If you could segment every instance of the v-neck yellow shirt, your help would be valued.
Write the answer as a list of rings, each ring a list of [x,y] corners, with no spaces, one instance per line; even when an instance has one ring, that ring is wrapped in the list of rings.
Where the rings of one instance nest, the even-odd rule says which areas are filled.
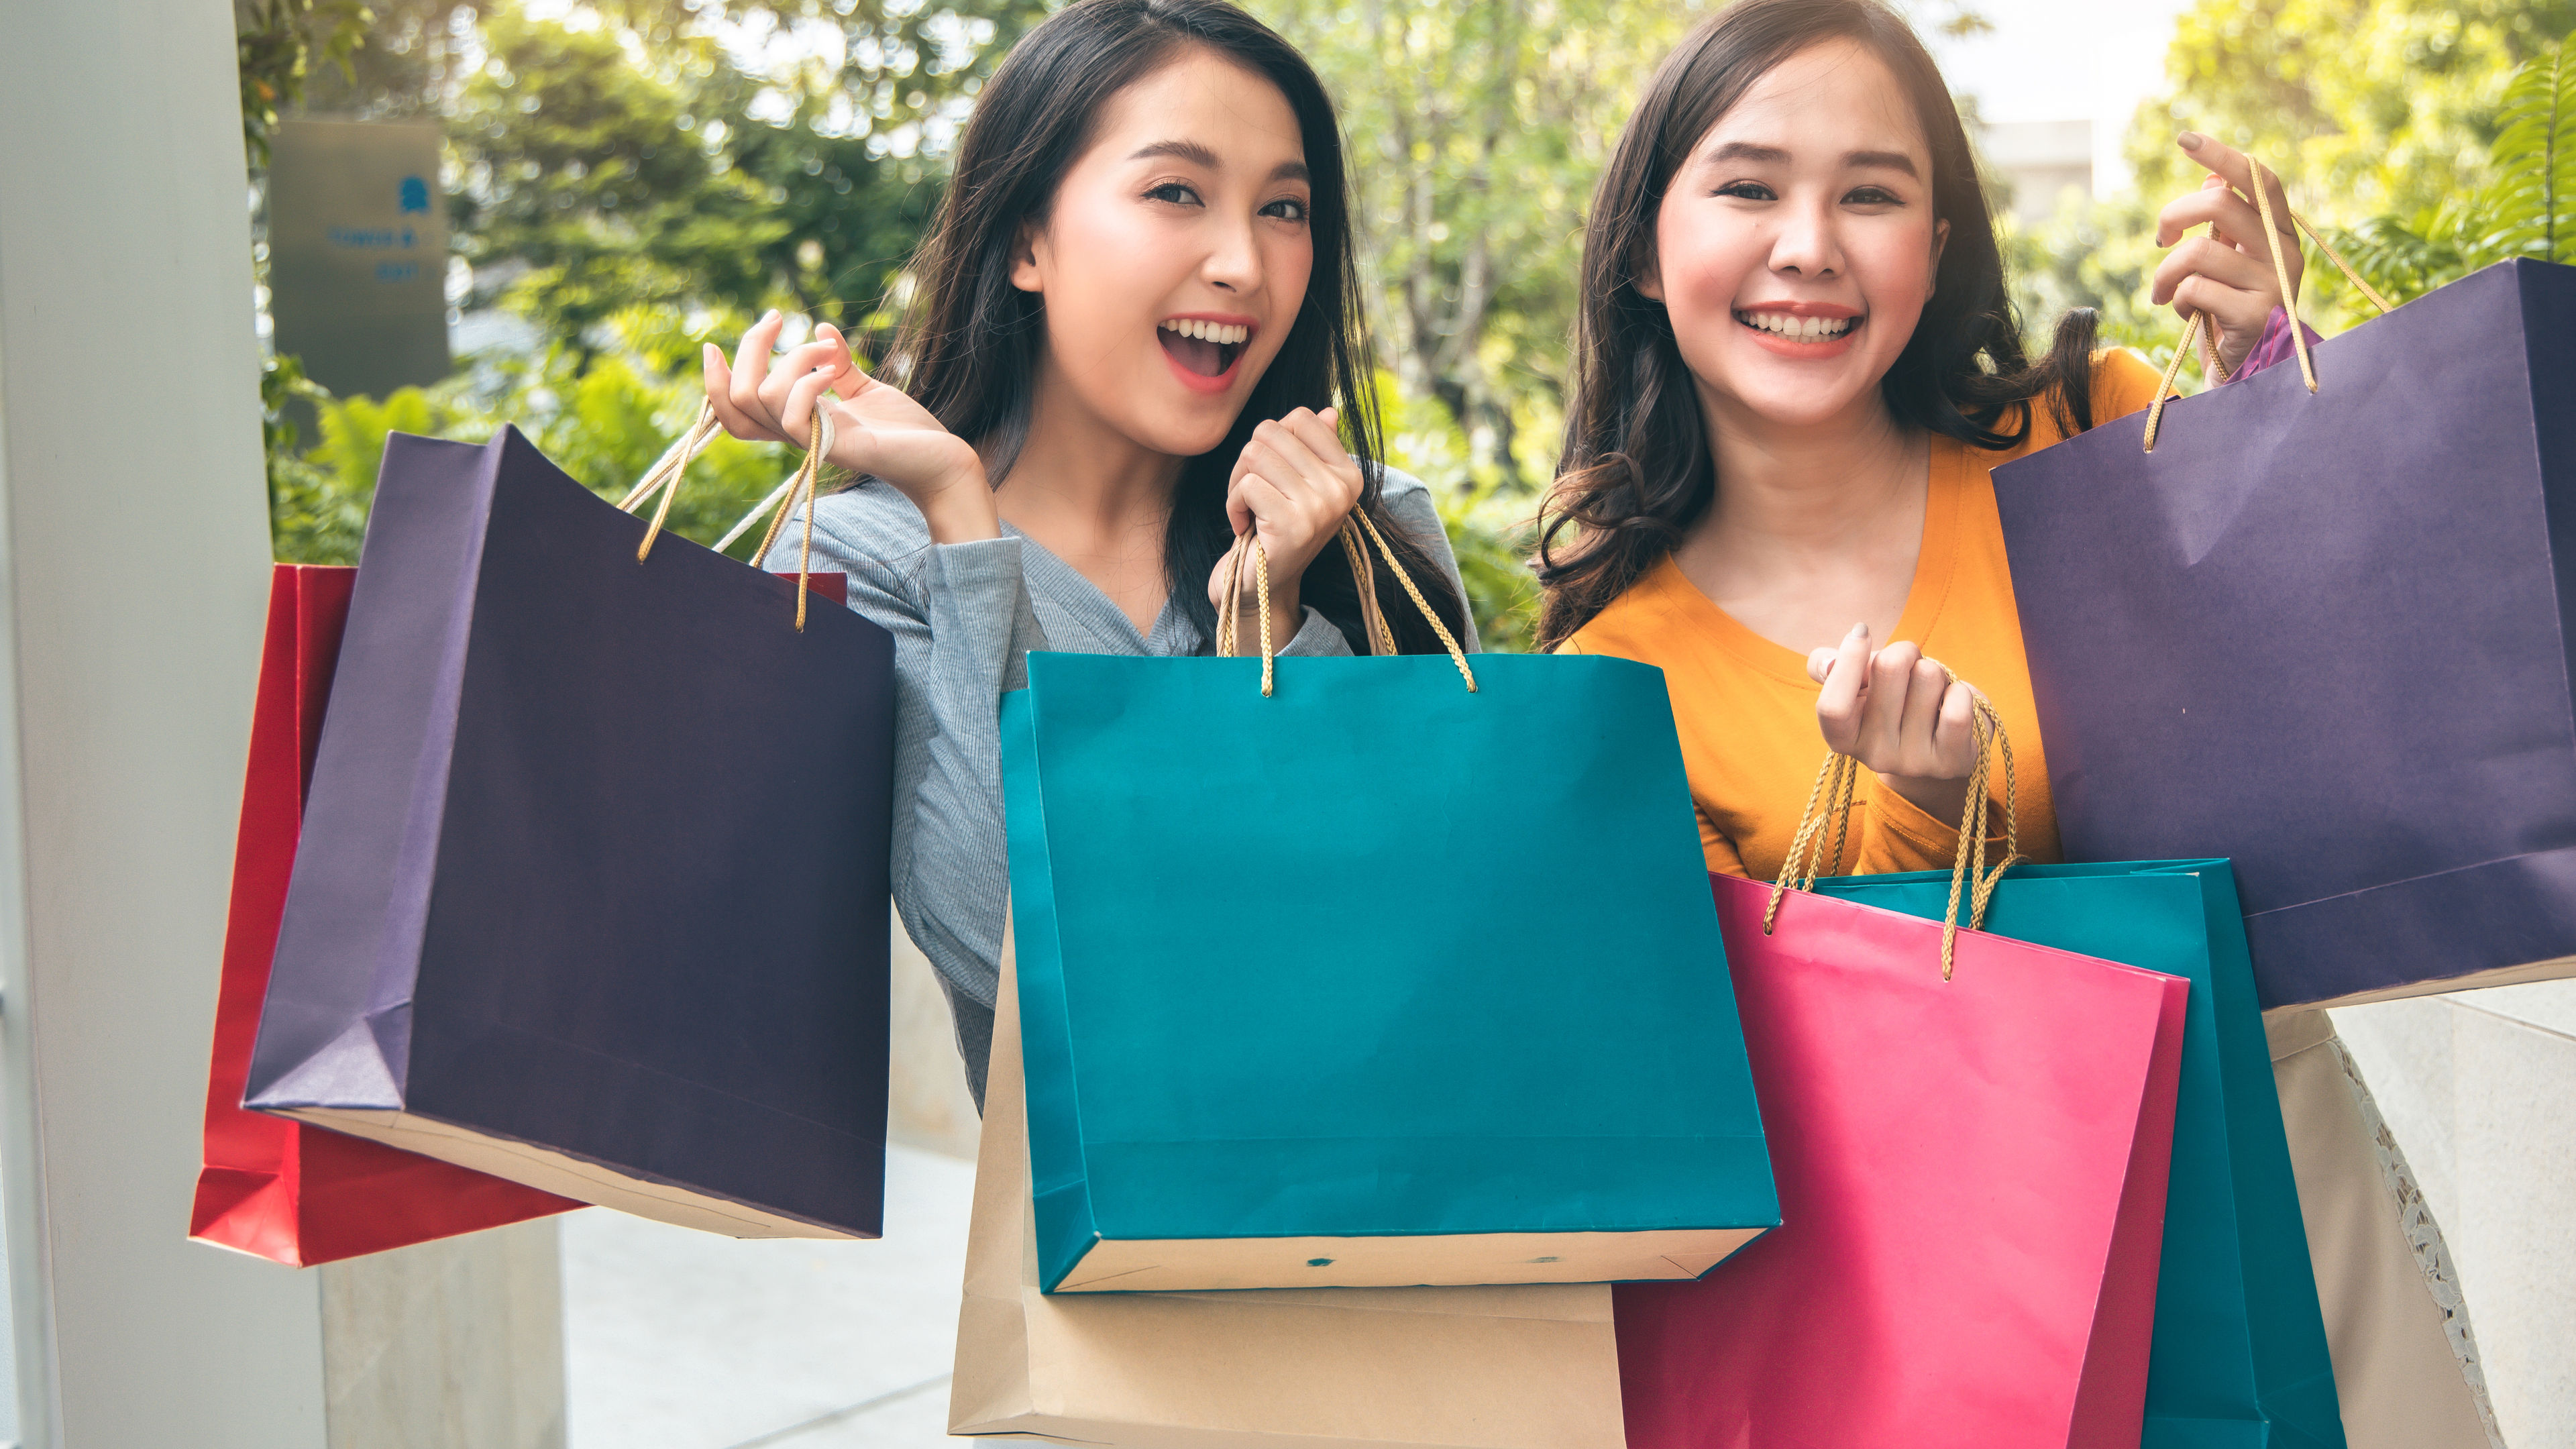
[[[1710,870],[1767,879],[1778,876],[1826,750],[1815,715],[1819,686],[1806,677],[1804,655],[1761,637],[1716,606],[1668,556],[1564,644],[1564,652],[1611,655],[1656,665],[1664,671]],[[2062,439],[2051,408],[2040,405],[2028,440],[2010,451],[1985,451],[1944,436],[1932,440],[1923,536],[1914,578],[1894,640],[1909,640],[1986,694],[2004,724],[2014,754],[2020,851],[2029,859],[2055,862],[2061,851],[2019,620],[1991,479],[1992,469]],[[1836,874],[1949,868],[1957,847],[1956,823],[1934,819],[1863,772],[1845,852]],[[2135,354],[2117,349],[2095,360],[2093,402],[2097,423],[2141,409],[2151,401],[2159,375]],[[1993,795],[2003,801],[1999,769]]]

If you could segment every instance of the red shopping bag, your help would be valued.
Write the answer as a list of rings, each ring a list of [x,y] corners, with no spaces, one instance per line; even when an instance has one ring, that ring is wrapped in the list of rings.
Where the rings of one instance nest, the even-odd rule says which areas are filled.
[[[240,824],[214,1038],[203,1150],[189,1236],[298,1267],[328,1262],[565,1211],[583,1204],[429,1158],[242,1108],[241,1104],[299,833],[303,801],[355,578],[351,567],[275,566]]]
[[[1772,932],[1763,929],[1771,885],[1718,875],[1712,881],[1779,1192],[1784,1223],[1695,1282],[1621,1284],[1615,1298],[1628,1441],[1633,1449],[2046,1449],[2139,1444],[2187,985],[2179,978],[1964,930],[1957,934],[1955,971],[1942,979],[1942,924],[1799,891],[1784,896]]]

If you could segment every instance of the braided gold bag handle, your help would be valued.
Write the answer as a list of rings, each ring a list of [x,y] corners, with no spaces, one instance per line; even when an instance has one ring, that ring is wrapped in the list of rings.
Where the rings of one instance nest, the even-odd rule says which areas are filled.
[[[1373,565],[1361,541],[1363,534],[1374,545],[1389,570],[1440,639],[1471,693],[1478,689],[1469,659],[1364,511],[1355,510],[1341,522],[1337,535],[1352,563],[1353,578],[1359,592],[1363,627],[1375,655],[1394,655],[1397,651],[1394,638],[1376,602]],[[1247,557],[1253,567],[1261,620],[1262,694],[1273,694],[1275,653],[1270,618],[1268,555],[1255,534],[1240,534],[1228,557],[1224,598],[1219,611],[1215,646],[1217,657],[1234,657],[1241,649],[1239,614],[1243,600],[1242,577]]]
[[[2018,861],[2017,780],[2008,734],[1989,701],[1975,694],[1970,725],[1977,752],[1967,788],[1942,935],[1942,980],[1951,980],[1955,965],[1955,946],[1963,899],[1968,907],[1967,928],[1980,930],[1993,894],[2005,872]],[[1854,756],[1831,751],[1820,770],[1779,876],[1774,882],[1762,924],[1765,935],[1772,933],[1786,893],[1810,890],[1817,879],[1841,871],[1855,786],[1862,766]],[[1988,870],[1988,834],[1995,808],[1988,790],[1999,759],[2005,795],[2001,809],[2005,840],[2001,859]],[[1823,845],[1830,825],[1832,844],[1829,854]]]

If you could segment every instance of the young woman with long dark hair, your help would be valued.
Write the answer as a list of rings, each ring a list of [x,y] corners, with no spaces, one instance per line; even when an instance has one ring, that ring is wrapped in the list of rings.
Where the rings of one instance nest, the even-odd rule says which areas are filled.
[[[1846,852],[1828,873],[1948,868],[1976,756],[1970,716],[1978,693],[1993,705],[2019,759],[2016,823],[2024,855],[2054,861],[2059,849],[2041,738],[1990,476],[1997,465],[2150,403],[2158,377],[2134,354],[2094,352],[2090,314],[2070,315],[2046,358],[2026,358],[1971,146],[1937,67],[1901,19],[1874,0],[1741,0],[1688,37],[1650,82],[1594,198],[1562,470],[1543,513],[1538,569],[1546,594],[1542,636],[1556,648],[1637,658],[1665,670],[1711,870],[1777,877],[1828,746],[1865,765]],[[2359,1125],[2370,1108],[2356,1088],[2327,1102],[2283,1091],[2352,1444],[2467,1449],[2485,1443],[2464,1313],[2436,1270],[2419,1271],[2409,1240],[2440,1257],[2429,1215],[2393,1200]],[[2234,374],[2279,317],[2282,302],[2245,158],[2189,132],[2178,143],[2227,185],[2207,185],[2164,208],[2156,298],[2216,325],[2220,362]],[[2332,1039],[2322,1013],[2275,1027],[2276,1057]]]
[[[1241,536],[1258,537],[1270,566],[1271,631],[1286,655],[1365,651],[1358,587],[1335,530],[1352,509],[1364,509],[1453,632],[1472,638],[1454,561],[1423,486],[1381,466],[1340,136],[1331,102],[1309,66],[1283,39],[1223,0],[1078,0],[1022,38],[978,96],[938,218],[909,272],[916,295],[880,376],[863,374],[833,328],[775,358],[776,314],[750,329],[733,361],[707,349],[708,399],[734,436],[805,442],[818,404],[834,425],[827,461],[860,477],[813,508],[814,567],[848,573],[851,606],[895,634],[898,725],[893,887],[898,910],[948,991],[970,1082],[980,1102],[1008,887],[997,725],[999,695],[1022,684],[1029,649],[1172,656],[1209,652],[1228,558]],[[1385,570],[1375,573],[1381,613],[1405,653],[1444,647]],[[770,566],[795,568],[802,524],[790,522]]]

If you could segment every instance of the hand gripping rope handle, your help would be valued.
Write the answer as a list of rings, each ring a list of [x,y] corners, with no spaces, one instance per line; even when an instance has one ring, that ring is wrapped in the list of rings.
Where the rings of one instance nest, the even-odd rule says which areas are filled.
[[[2300,369],[2309,394],[2317,393],[2318,383],[2306,337],[2297,317],[2297,293],[2289,273],[2269,193],[2278,176],[2250,156],[2246,159],[2254,180],[2254,200],[2261,217],[2274,272],[2282,292],[2287,319]],[[2216,353],[2214,325],[2204,334],[2205,314],[2195,311],[2161,379],[2149,411],[2144,436],[2144,450],[2152,453],[2160,428],[2162,413],[2183,360],[2198,339],[2201,345],[2204,373],[2213,383],[2224,383],[2228,376]],[[2303,232],[2354,286],[2383,314],[2392,310],[2392,305],[2356,273],[2305,219],[2291,210],[2290,217],[2298,232]],[[2217,224],[2211,223],[2210,235],[2217,235]]]
[[[1952,979],[1963,894],[1969,903],[1968,929],[1980,929],[1993,893],[2005,872],[2019,860],[2016,813],[2017,784],[2011,747],[2000,718],[1981,694],[1974,695],[1971,729],[1977,752],[1967,789],[1942,936],[1942,980]],[[1811,890],[1816,878],[1840,872],[1860,762],[1853,756],[1833,751],[1820,770],[1778,879],[1774,883],[1762,924],[1766,936],[1772,932],[1786,892]],[[1989,824],[1994,808],[1988,794],[1994,761],[2000,757],[2004,784],[2002,858],[1989,871],[1986,866]],[[1829,823],[1833,840],[1830,854],[1823,847]]]
[[[1361,540],[1363,530],[1410,599],[1434,629],[1471,692],[1477,691],[1475,676],[1463,650],[1428,603],[1366,513],[1356,509],[1342,520],[1338,530],[1359,595],[1363,626],[1373,655],[1395,655],[1396,643],[1376,601],[1373,564]],[[1243,603],[1242,578],[1247,554],[1253,566],[1260,617],[1259,634],[1262,661],[1262,694],[1273,694],[1275,649],[1270,620],[1268,557],[1256,534],[1243,534],[1229,552],[1223,603],[1219,611],[1215,647],[1218,657],[1233,657],[1241,651],[1239,613]]]
[[[797,471],[713,546],[719,553],[732,544],[760,517],[773,511],[767,536],[750,562],[758,568],[799,497],[808,505],[803,552],[800,560],[795,628],[802,633],[806,624],[812,533],[811,507],[822,460],[833,442],[833,428],[822,407],[816,406],[808,449]],[[617,506],[631,515],[658,492],[661,498],[637,553],[639,563],[646,560],[665,523],[688,466],[721,429],[711,403],[703,403],[697,418],[683,437],[673,443]]]

